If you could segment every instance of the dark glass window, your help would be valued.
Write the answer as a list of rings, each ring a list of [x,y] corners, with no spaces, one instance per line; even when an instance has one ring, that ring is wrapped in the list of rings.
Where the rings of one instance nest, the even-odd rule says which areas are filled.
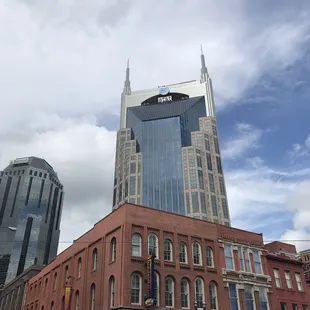
[[[223,174],[221,161],[220,157],[217,156],[216,159],[217,165],[217,169],[219,174]]]

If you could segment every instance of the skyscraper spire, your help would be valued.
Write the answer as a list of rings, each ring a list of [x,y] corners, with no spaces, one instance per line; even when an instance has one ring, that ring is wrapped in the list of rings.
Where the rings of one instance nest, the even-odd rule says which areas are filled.
[[[127,61],[126,75],[126,79],[124,83],[123,93],[124,95],[128,95],[132,93],[131,92],[130,75],[129,60],[129,57]]]
[[[206,82],[208,77],[208,73],[207,68],[205,62],[205,57],[204,57],[202,45],[200,46],[201,48],[201,82]]]

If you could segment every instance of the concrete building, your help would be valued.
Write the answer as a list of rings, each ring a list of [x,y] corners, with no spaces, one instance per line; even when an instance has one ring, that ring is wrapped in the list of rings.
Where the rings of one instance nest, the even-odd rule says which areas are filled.
[[[142,309],[155,305],[159,308],[190,309],[244,309],[279,309],[269,307],[273,292],[267,264],[266,253],[264,248],[262,235],[233,228],[201,220],[131,204],[125,204],[94,225],[92,229],[78,239],[37,275],[31,279],[27,285],[23,310],[40,309],[61,309],[70,310],[92,309]],[[71,298],[71,307],[66,307]]]
[[[12,281],[7,285],[0,289],[0,310],[20,310],[22,307],[24,299],[24,289],[27,282],[34,276],[40,272],[43,266],[33,265],[24,271]]]
[[[299,256],[301,259],[303,263],[304,276],[305,276],[307,282],[310,282],[310,249],[302,251],[299,254]]]
[[[14,159],[0,174],[0,271],[0,285],[7,284],[29,267],[34,264],[46,264],[56,257],[57,253],[60,230],[59,229],[61,219],[63,199],[64,197],[63,186],[60,182],[56,173],[50,165],[43,159],[35,157]]]
[[[302,261],[297,256],[296,249],[294,245],[284,243],[276,241],[265,245],[265,249],[269,252],[267,256],[266,255],[269,271],[268,271],[272,278],[272,284],[273,294],[271,299],[272,309],[287,310],[309,310],[310,298],[308,288],[303,274]]]
[[[129,65],[126,71],[126,79],[121,99],[121,118],[120,129],[117,134],[113,198],[113,211],[125,202],[141,204],[149,207],[202,219],[230,226],[230,219],[219,142],[212,85],[205,63],[204,55],[201,53],[201,73],[200,80],[161,86],[153,89],[137,91],[132,91],[129,76]]]

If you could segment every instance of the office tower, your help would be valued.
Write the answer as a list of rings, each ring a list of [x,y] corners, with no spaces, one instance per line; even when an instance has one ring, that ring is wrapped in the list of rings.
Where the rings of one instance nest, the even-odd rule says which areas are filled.
[[[19,158],[12,161],[0,174],[0,285],[9,282],[33,264],[46,264],[56,257],[58,248],[60,230],[59,229],[61,218],[63,200],[64,196],[63,187],[58,178],[57,174],[52,167],[43,159],[35,157]]]
[[[203,52],[201,52],[201,73],[200,80],[161,86],[153,89],[138,91],[132,91],[129,77],[130,73],[129,64],[127,64],[125,84],[121,98],[121,116],[120,129],[117,134],[113,197],[113,211],[125,202],[135,203],[158,209],[224,224],[230,226],[230,221],[220,149],[211,79],[206,68]]]

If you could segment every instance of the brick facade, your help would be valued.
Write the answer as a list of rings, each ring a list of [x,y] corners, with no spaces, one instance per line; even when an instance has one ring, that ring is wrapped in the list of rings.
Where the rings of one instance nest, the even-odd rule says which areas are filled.
[[[147,292],[147,275],[146,258],[154,241],[157,256],[155,260],[156,287],[155,296],[159,308],[171,307],[178,309],[184,308],[193,309],[195,305],[199,308],[214,309],[230,309],[232,303],[232,309],[246,309],[246,303],[256,305],[256,309],[280,309],[276,308],[264,308],[266,303],[272,305],[273,295],[272,285],[267,264],[268,254],[263,245],[262,235],[200,220],[130,204],[125,204],[99,222],[89,231],[77,240],[37,275],[29,281],[26,291],[24,310],[61,310],[64,294],[64,284],[68,276],[74,277],[71,310],[84,309],[98,310],[116,308],[145,309],[145,296]]]

